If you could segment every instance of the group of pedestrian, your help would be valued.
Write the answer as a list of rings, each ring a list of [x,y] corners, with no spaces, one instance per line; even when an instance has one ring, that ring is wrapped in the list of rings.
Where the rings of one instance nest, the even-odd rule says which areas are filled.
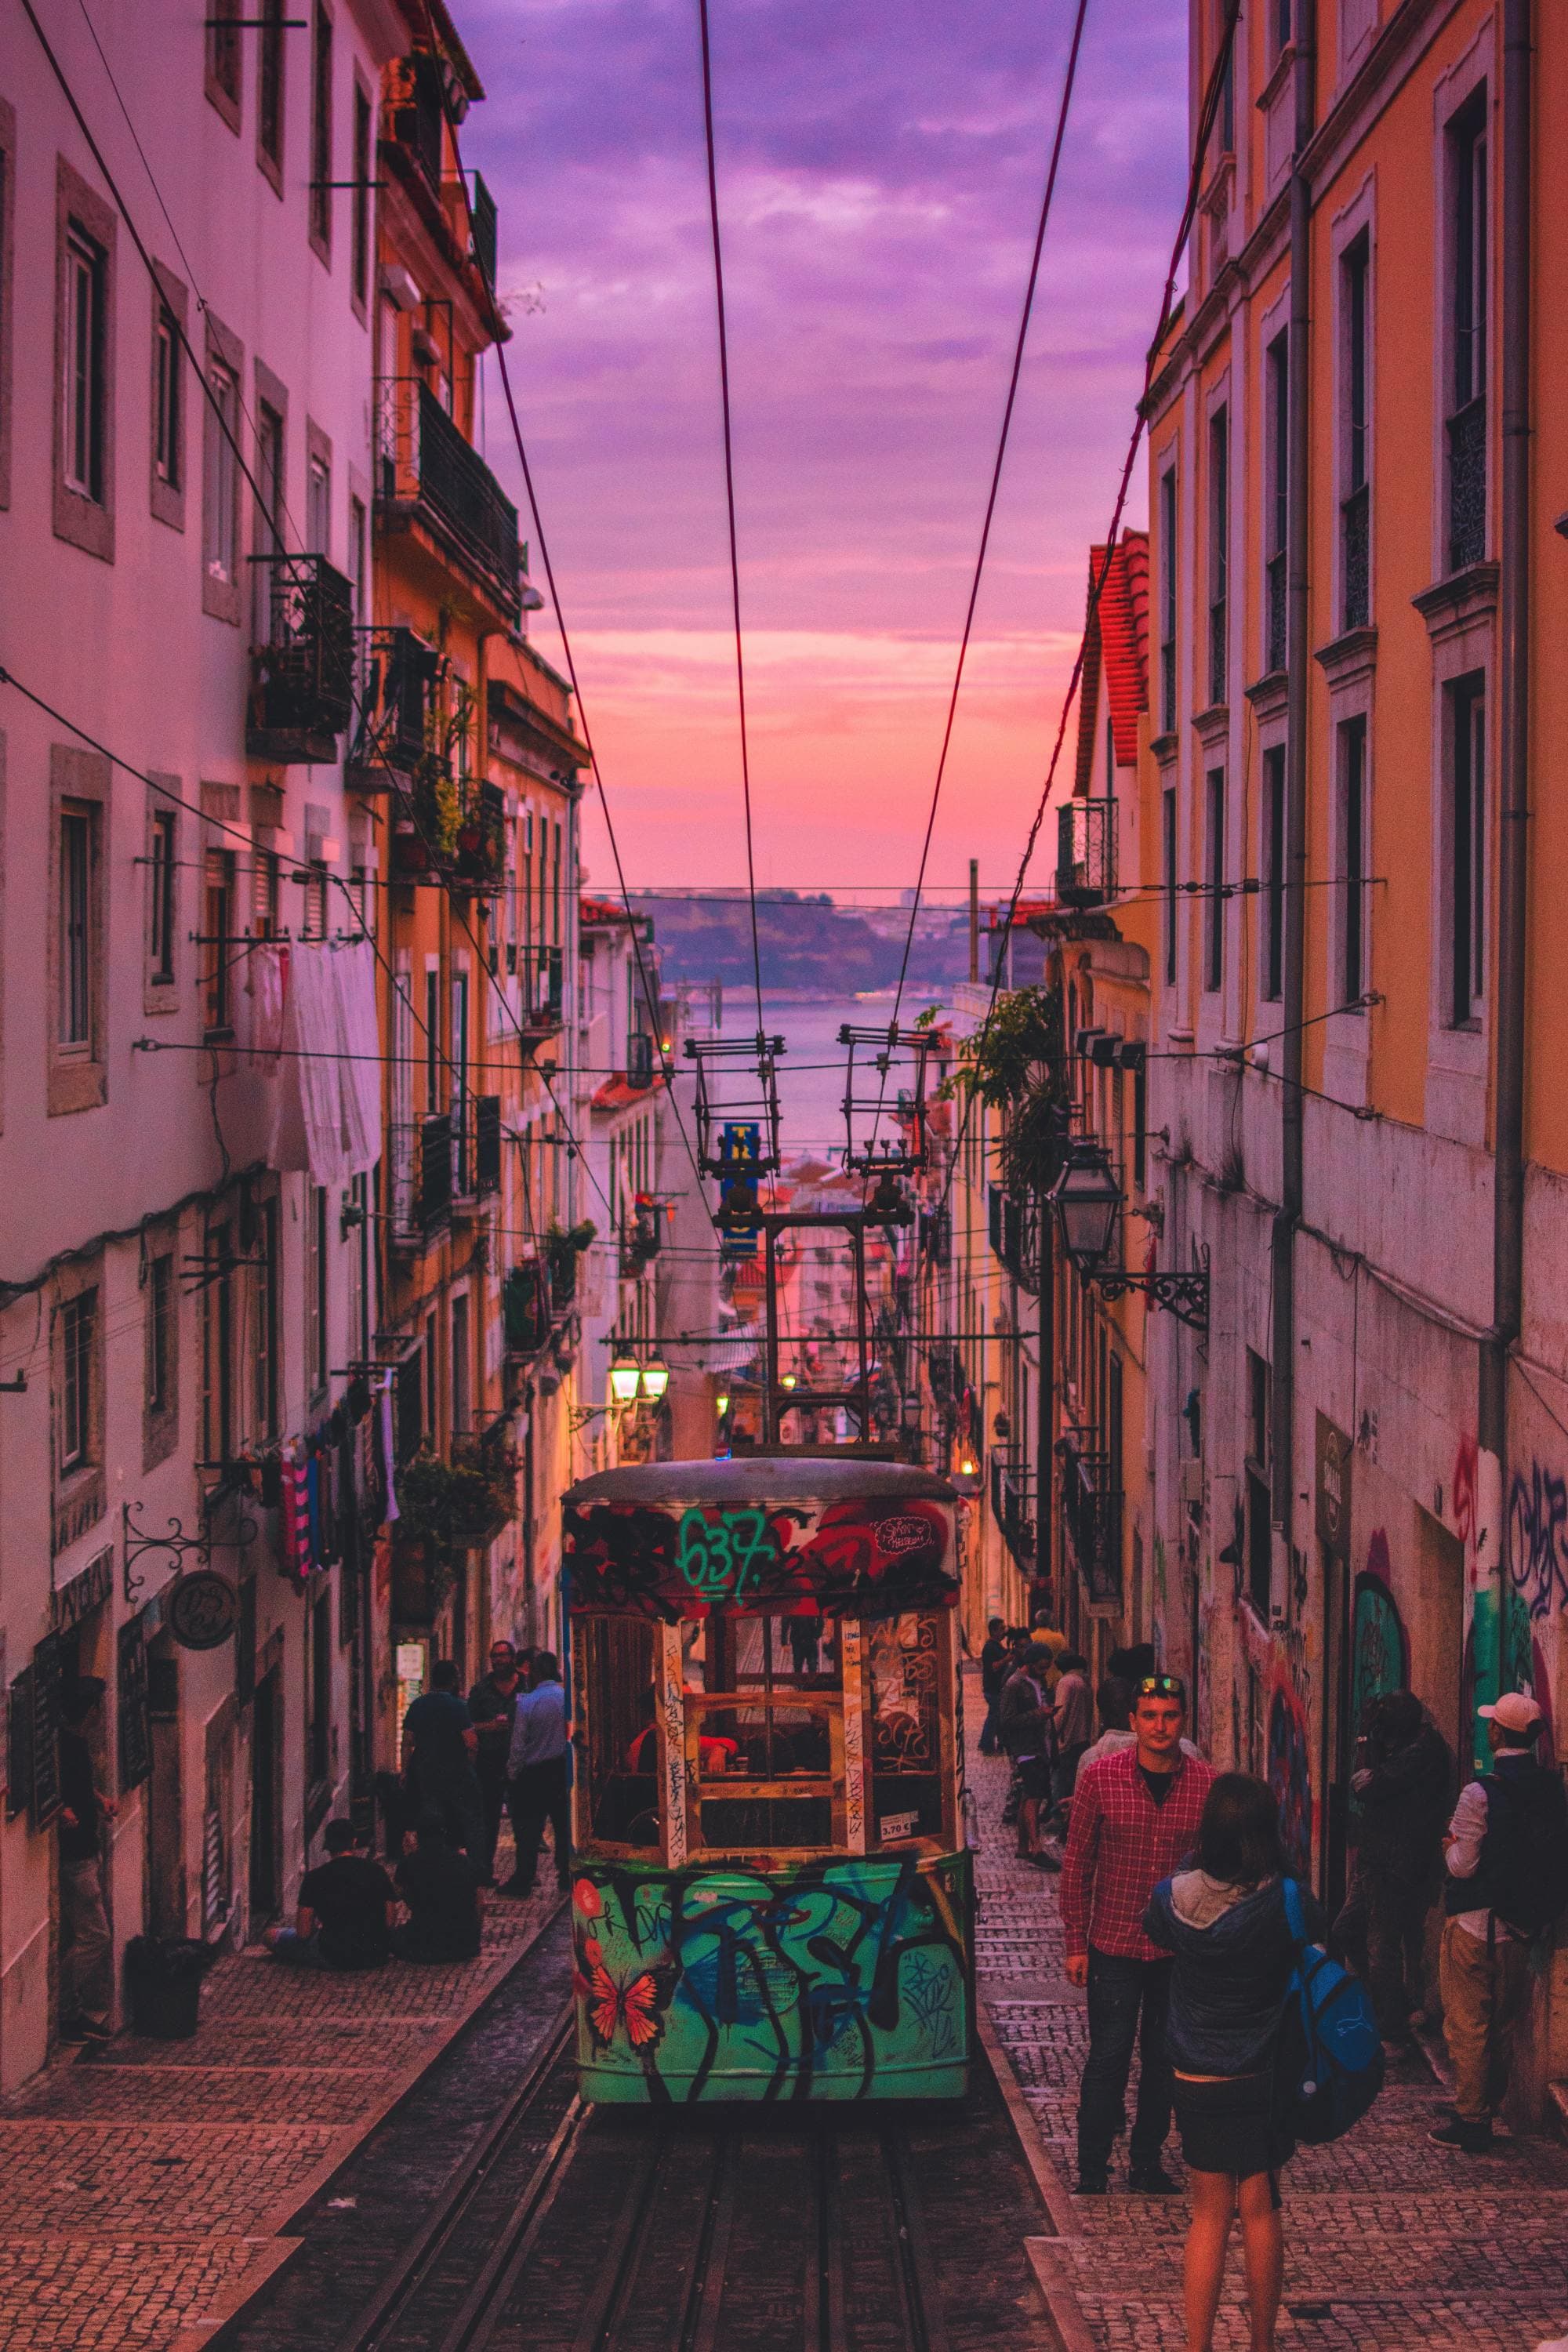
[[[1130,2145],[1129,2187],[1155,2198],[1175,2193],[1163,2154],[1174,2115],[1192,2199],[1184,2273],[1189,2352],[1211,2352],[1229,2235],[1239,2219],[1253,2352],[1273,2352],[1284,2263],[1279,2174],[1294,2151],[1293,1984],[1304,1945],[1324,1943],[1363,1974],[1385,2045],[1405,2045],[1425,1996],[1424,1948],[1429,1912],[1442,1891],[1441,2010],[1457,2084],[1453,2119],[1430,2134],[1436,2144],[1467,2155],[1485,2152],[1507,2088],[1515,2032],[1524,2004],[1531,1944],[1568,1909],[1568,1806],[1560,1775],[1534,1754],[1542,1717],[1532,1697],[1515,1692],[1483,1708],[1495,1762],[1453,1801],[1453,1762],[1446,1743],[1412,1694],[1389,1694],[1370,1710],[1352,1784],[1359,1839],[1350,1894],[1333,1927],[1309,1890],[1291,1878],[1274,1792],[1251,1774],[1215,1771],[1185,1737],[1185,1685],[1136,1653],[1121,1653],[1097,1695],[1103,1732],[1078,1759],[1059,1892],[1068,1981],[1087,1993],[1089,2041],[1078,2112],[1078,2194],[1105,2195],[1136,2049],[1140,2070]],[[1039,1644],[1032,1642],[1001,1681],[994,1714],[1000,1734],[1036,1747],[1059,1721],[1066,1658],[1055,1654],[1056,1693]]]
[[[434,1663],[427,1689],[410,1704],[404,1721],[404,1769],[395,1814],[403,1850],[391,1874],[369,1854],[351,1822],[334,1819],[323,1831],[327,1859],[302,1880],[295,1924],[271,1929],[266,1939],[274,1958],[287,1964],[341,1972],[379,1968],[392,1958],[427,1964],[468,1961],[479,1955],[483,1892],[495,1886],[495,1859],[503,1811],[511,1819],[516,1852],[515,1872],[503,1892],[527,1895],[535,1885],[543,1831],[551,1827],[558,1882],[568,1884],[570,1842],[565,1695],[555,1654],[546,1651],[520,1654],[510,1641],[493,1643],[487,1672],[463,1699],[454,1662]]]
[[[518,1651],[510,1641],[499,1640],[491,1645],[488,1670],[463,1699],[455,1662],[444,1659],[432,1665],[429,1688],[409,1705],[404,1725],[404,1786],[417,1812],[439,1817],[448,1842],[478,1866],[482,1885],[495,1885],[495,1859],[503,1811],[511,1819],[515,1853],[514,1870],[502,1893],[525,1896],[533,1892],[544,1828],[551,1826],[558,1882],[567,1884],[570,1839],[565,1695],[556,1657],[551,1651]]]
[[[1016,1821],[1018,1856],[1037,1867],[1054,1872],[1061,1867],[1060,1836],[1064,1834],[1079,1772],[1092,1743],[1095,1726],[1088,1663],[1041,1615],[1029,1629],[1007,1628],[1003,1619],[991,1618],[980,1664],[987,1713],[980,1741],[982,1753],[1005,1752],[1014,1766],[1016,1805],[1009,1803],[1009,1816]]]

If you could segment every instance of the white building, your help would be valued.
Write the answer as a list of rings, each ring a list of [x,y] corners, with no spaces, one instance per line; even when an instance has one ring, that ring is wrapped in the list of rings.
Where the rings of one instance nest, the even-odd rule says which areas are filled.
[[[96,156],[22,11],[0,28],[0,635],[11,679],[0,700],[0,1631],[10,1709],[6,1824],[0,1835],[0,2084],[11,2085],[43,2062],[54,2026],[54,1711],[61,1679],[91,1671],[110,1685],[102,1783],[119,1800],[105,1868],[117,1953],[142,1927],[216,1937],[287,1906],[321,1821],[345,1803],[370,1569],[360,1554],[359,1475],[374,1453],[351,1416],[375,1401],[349,1373],[373,1351],[374,1185],[350,1063],[285,1056],[265,1076],[241,1048],[276,1038],[278,956],[257,942],[287,937],[295,963],[285,1040],[326,1017],[374,1055],[353,1024],[363,966],[358,898],[341,768],[353,624],[364,612],[371,483],[369,334],[376,91],[407,33],[386,0],[306,0],[303,26],[110,1],[85,14],[45,11],[59,70],[100,152]],[[204,1651],[172,1637],[170,1596],[205,1560],[201,1538],[237,1602],[235,1632]],[[283,1573],[277,1482],[314,1447],[309,1559]],[[245,1476],[257,1492],[212,1505],[213,1490]]]

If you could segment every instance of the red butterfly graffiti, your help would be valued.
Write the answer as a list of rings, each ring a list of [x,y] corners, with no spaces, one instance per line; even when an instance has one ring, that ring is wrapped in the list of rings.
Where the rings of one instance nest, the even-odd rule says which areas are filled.
[[[657,1973],[648,1969],[617,1983],[600,1960],[589,1966],[587,2015],[595,2040],[606,2049],[613,2041],[618,2024],[624,2026],[632,2048],[639,2052],[656,2045],[663,2034],[665,2000]]]

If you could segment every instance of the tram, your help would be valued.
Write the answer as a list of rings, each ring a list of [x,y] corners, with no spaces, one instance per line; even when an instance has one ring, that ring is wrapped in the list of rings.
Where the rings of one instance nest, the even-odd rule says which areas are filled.
[[[958,2099],[966,2088],[973,2026],[973,1876],[964,1823],[952,1486],[930,1472],[871,1458],[759,1455],[615,1469],[580,1482],[565,1494],[562,1580],[570,1642],[574,1760],[572,1922],[581,2095],[595,2103]]]

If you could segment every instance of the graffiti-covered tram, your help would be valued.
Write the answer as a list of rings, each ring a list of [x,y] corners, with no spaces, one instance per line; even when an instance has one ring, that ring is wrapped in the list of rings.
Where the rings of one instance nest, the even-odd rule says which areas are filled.
[[[959,2099],[966,2088],[971,2038],[972,1872],[964,1830],[952,1487],[910,1466],[853,1457],[755,1456],[616,1469],[579,1483],[564,1497],[563,1559],[574,1748],[573,1907],[578,2064],[584,2097],[599,2103]]]

